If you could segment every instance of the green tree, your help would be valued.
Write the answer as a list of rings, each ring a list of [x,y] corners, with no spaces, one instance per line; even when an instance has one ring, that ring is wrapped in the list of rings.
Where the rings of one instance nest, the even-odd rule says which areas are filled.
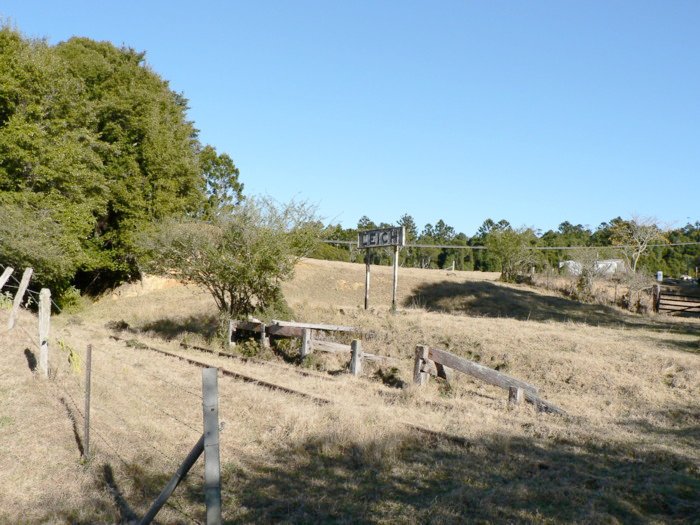
[[[0,204],[13,207],[12,217],[24,216],[36,229],[47,228],[48,220],[56,224],[57,243],[68,242],[80,254],[70,254],[71,263],[58,266],[66,272],[59,281],[110,283],[138,275],[135,238],[149,223],[169,217],[210,215],[221,209],[229,209],[242,198],[238,171],[229,157],[199,143],[194,125],[187,119],[187,101],[145,63],[145,54],[84,38],[74,38],[52,47],[44,41],[28,39],[7,26],[0,30]],[[5,226],[6,239],[20,237],[24,226],[11,219]],[[0,251],[0,259],[9,260],[19,252]],[[46,252],[53,251],[55,243],[44,237]],[[44,210],[47,217],[31,216],[35,210]],[[30,264],[29,255],[15,265]],[[43,273],[37,269],[37,280],[42,283]],[[57,276],[53,272],[50,279],[57,286]]]
[[[199,153],[199,159],[202,178],[205,185],[204,191],[207,197],[203,212],[205,217],[211,217],[221,212],[230,212],[234,206],[240,203],[243,198],[243,185],[239,180],[239,171],[230,156],[224,153],[219,155],[212,146],[205,146]]]
[[[514,282],[519,277],[526,274],[530,268],[538,263],[538,253],[531,248],[536,245],[537,238],[532,228],[525,228],[515,229],[509,227],[492,229],[486,234],[485,245],[490,255],[500,262],[501,270],[501,280],[508,282]]]
[[[296,261],[311,252],[320,235],[320,225],[311,208],[304,204],[295,203],[279,206],[268,200],[248,199],[229,214],[222,214],[207,222],[194,219],[172,219],[161,222],[140,237],[139,243],[143,251],[146,266],[149,270],[203,286],[211,293],[222,315],[228,318],[244,318],[251,314],[264,311],[282,298],[281,283],[292,276]]]

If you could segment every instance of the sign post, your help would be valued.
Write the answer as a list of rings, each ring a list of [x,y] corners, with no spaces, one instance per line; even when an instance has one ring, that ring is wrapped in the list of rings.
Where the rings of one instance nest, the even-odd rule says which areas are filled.
[[[358,237],[358,247],[365,250],[366,268],[365,291],[365,310],[367,310],[369,305],[370,265],[370,248],[394,246],[393,270],[392,311],[396,312],[397,281],[398,283],[398,264],[400,247],[405,246],[405,231],[404,227],[392,227],[359,232]]]

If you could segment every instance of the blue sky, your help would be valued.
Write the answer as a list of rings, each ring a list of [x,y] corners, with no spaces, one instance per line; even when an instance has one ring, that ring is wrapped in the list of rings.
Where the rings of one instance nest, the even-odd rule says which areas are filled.
[[[471,236],[486,218],[510,220],[511,224],[549,230],[565,220],[593,227],[616,216],[652,216],[673,227],[700,220],[700,2],[695,0],[507,1],[266,1],[244,2],[121,1],[117,2],[6,0],[0,3],[0,13],[27,36],[45,38],[53,44],[77,34],[145,51],[149,65],[191,101],[189,115],[200,131],[200,139],[235,159],[248,194],[266,194],[283,201],[295,198],[314,202],[325,220],[353,227],[363,214],[378,222],[395,222],[404,212],[413,215],[419,226],[441,219]]]

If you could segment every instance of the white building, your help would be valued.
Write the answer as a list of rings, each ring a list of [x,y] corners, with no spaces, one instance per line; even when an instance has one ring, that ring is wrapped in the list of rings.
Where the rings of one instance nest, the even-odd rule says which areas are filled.
[[[597,275],[604,276],[611,276],[617,273],[622,273],[626,272],[626,266],[624,260],[620,259],[609,259],[607,260],[599,260],[594,263],[594,270]],[[582,271],[582,265],[579,261],[567,260],[559,263],[559,268],[564,269],[572,275],[580,275]]]

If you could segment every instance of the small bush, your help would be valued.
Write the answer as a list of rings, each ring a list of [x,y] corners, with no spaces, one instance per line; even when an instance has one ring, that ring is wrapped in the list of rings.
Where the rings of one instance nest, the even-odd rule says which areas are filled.
[[[84,310],[86,299],[81,295],[80,290],[73,286],[70,286],[61,293],[57,299],[57,302],[62,311],[66,313],[77,313]]]

